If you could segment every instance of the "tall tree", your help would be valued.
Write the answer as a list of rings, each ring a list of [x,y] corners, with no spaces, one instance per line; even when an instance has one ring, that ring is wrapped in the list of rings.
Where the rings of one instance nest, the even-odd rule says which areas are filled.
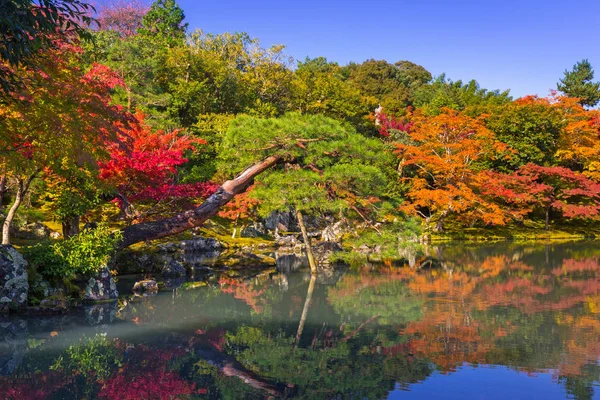
[[[206,143],[204,140],[184,134],[181,130],[163,131],[154,131],[145,123],[143,113],[137,112],[135,121],[130,122],[124,132],[121,142],[108,143],[107,147],[110,152],[110,159],[100,162],[100,179],[116,191],[116,198],[124,216],[129,219],[142,219],[142,215],[137,212],[132,203],[148,201],[152,203],[152,208],[156,209],[159,205],[181,199],[202,198],[216,189],[214,185],[203,183],[179,184],[178,179],[178,167],[187,162],[185,154]],[[174,206],[171,202],[170,209]]]
[[[440,114],[443,108],[448,108],[461,111],[469,107],[483,107],[493,105],[499,105],[509,103],[512,99],[508,91],[488,90],[480,87],[477,81],[472,80],[464,84],[462,80],[455,81],[449,80],[444,73],[429,83],[418,87],[414,94],[414,105],[419,108],[423,109],[425,113],[432,115]]]
[[[141,35],[154,41],[161,42],[169,47],[172,47],[183,44],[188,24],[183,22],[185,18],[184,12],[178,5],[175,0],[155,0],[148,11],[144,16],[142,20],[142,27],[137,30]]]
[[[410,187],[407,193],[410,202],[403,204],[402,209],[407,212],[419,215],[428,222],[433,223],[435,231],[443,231],[445,222],[451,217],[460,219],[467,223],[481,221],[486,224],[504,224],[506,220],[505,213],[494,203],[480,193],[478,189],[482,174],[475,168],[476,162],[487,154],[495,154],[501,152],[505,146],[497,141],[493,133],[484,126],[481,120],[474,119],[452,110],[446,109],[440,114],[432,118],[422,114],[416,114],[413,119],[414,125],[409,128],[410,140],[396,143],[397,153],[400,158],[400,170],[403,180],[408,181]]]
[[[570,97],[574,97],[579,99],[579,103],[584,106],[593,107],[600,101],[600,82],[593,82],[594,76],[594,71],[591,65],[587,59],[585,59],[576,63],[571,71],[565,70],[564,76],[557,85],[558,90]]]
[[[135,35],[140,28],[142,28],[143,19],[148,11],[148,7],[140,0],[112,0],[98,7],[98,28],[102,30],[118,32],[121,37],[126,37]]]
[[[395,64],[388,63],[387,61],[370,59],[360,64],[351,63],[343,69],[349,83],[364,95],[372,97],[376,103],[381,104],[388,113],[397,114],[402,114],[407,106],[413,106],[415,91],[431,79],[431,74],[421,66],[405,61],[400,61]]]
[[[496,157],[487,165],[504,172],[513,171],[526,164],[533,163],[540,165],[552,165],[556,162],[555,157],[558,148],[559,140],[567,123],[567,119],[560,109],[554,105],[554,100],[546,98],[539,98],[535,96],[527,96],[510,103],[489,108],[489,114],[485,119],[486,127],[495,133],[497,138],[510,147],[503,157]]]
[[[24,68],[19,70],[19,78],[28,80],[28,85],[12,93],[8,101],[0,106],[0,150],[3,156],[4,171],[16,185],[16,195],[4,222],[2,240],[5,244],[10,242],[9,233],[12,221],[31,185],[32,181],[42,173],[67,171],[85,164],[95,164],[95,159],[107,156],[105,145],[107,141],[115,140],[125,117],[120,107],[112,105],[110,94],[113,88],[123,82],[106,66],[95,65],[87,73],[79,67],[81,50],[73,44],[62,42],[44,53],[44,68]]]
[[[562,217],[569,219],[596,219],[600,214],[600,184],[591,180],[584,175],[563,167],[548,167],[529,164],[519,169],[515,174],[525,176],[531,180],[530,191],[534,196],[536,205],[543,211],[545,218],[545,229],[549,230],[551,211],[559,212]]]

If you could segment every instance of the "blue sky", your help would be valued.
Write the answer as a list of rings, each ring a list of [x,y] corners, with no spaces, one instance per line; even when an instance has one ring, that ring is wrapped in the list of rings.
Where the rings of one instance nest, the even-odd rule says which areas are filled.
[[[211,1],[177,0],[184,10],[191,30],[199,28],[209,32],[244,31],[260,39],[263,45],[286,44],[288,53],[297,59],[322,56],[342,64],[352,61],[361,62],[369,58],[382,59],[390,61],[409,60],[422,65],[435,75],[445,72],[450,79],[475,79],[484,87],[492,89],[510,89],[513,96],[532,94],[545,95],[576,61],[587,58],[598,71],[596,78],[600,79],[600,1],[596,0],[519,0],[439,1],[399,0],[359,1],[321,0],[288,1],[262,0],[229,0]]]

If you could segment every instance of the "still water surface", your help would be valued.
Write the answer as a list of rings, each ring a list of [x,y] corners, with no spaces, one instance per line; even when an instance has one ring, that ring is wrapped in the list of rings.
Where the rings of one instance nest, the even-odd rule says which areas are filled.
[[[280,257],[278,268],[249,276],[229,273],[197,274],[195,282],[166,282],[166,288],[155,296],[137,297],[127,294],[118,303],[87,307],[69,315],[46,317],[11,317],[0,321],[0,399],[178,399],[199,398],[260,399],[264,398],[355,399],[600,399],[600,244],[587,242],[545,246],[492,245],[488,246],[451,246],[432,248],[411,267],[395,265],[370,266],[311,277],[294,257]],[[120,287],[131,287],[133,281],[121,277]]]

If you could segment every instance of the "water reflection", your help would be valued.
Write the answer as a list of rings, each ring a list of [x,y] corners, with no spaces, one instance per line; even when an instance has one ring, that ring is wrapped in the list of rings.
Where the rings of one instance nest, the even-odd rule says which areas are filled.
[[[210,274],[197,281],[165,285],[165,290],[153,297],[128,296],[117,304],[97,306],[64,316],[3,319],[0,323],[0,392],[8,399],[61,399],[264,398],[270,396],[286,398],[380,398],[393,397],[520,398],[557,398],[600,399],[600,249],[598,244],[581,243],[564,245],[532,246],[501,245],[477,247],[454,246],[431,248],[407,266],[383,265],[363,271],[336,272],[319,279],[312,278],[295,258],[278,259],[279,269],[246,277]]]

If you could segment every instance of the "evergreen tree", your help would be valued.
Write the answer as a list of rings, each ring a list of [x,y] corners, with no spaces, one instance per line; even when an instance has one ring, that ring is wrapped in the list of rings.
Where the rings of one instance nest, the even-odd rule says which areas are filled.
[[[143,18],[142,23],[142,28],[138,30],[142,36],[159,41],[163,41],[169,47],[174,47],[182,43],[185,39],[186,31],[188,24],[183,22],[185,18],[184,12],[174,0],[155,0],[152,4],[148,12]]]
[[[570,97],[575,97],[579,99],[579,103],[583,106],[595,107],[600,100],[600,82],[593,82],[594,76],[594,72],[592,67],[588,60],[585,59],[575,64],[572,71],[565,70],[563,79],[557,84],[558,90]]]

